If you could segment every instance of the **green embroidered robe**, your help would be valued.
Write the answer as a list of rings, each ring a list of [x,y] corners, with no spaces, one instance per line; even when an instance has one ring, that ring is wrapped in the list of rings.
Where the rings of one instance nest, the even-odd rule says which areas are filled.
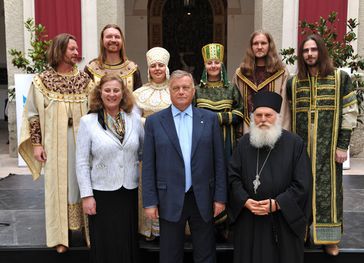
[[[236,143],[236,126],[243,121],[242,104],[241,97],[238,89],[227,82],[210,82],[206,82],[202,82],[196,88],[194,103],[196,107],[205,109],[217,112],[218,117],[224,140],[225,154],[228,161],[232,154],[233,149]]]
[[[352,86],[351,80],[349,76],[346,72],[336,70],[333,74],[326,77],[310,77],[306,79],[300,79],[296,76],[288,81],[287,86],[287,92],[292,104],[292,131],[301,136],[307,144],[307,149],[311,159],[311,163],[313,178],[313,187],[312,210],[313,220],[312,224],[313,230],[313,239],[315,244],[338,244],[341,238],[343,229],[343,202],[342,179],[342,164],[336,163],[335,158],[336,149],[346,150],[349,144],[352,130],[356,125],[356,120],[358,111],[355,91]]]

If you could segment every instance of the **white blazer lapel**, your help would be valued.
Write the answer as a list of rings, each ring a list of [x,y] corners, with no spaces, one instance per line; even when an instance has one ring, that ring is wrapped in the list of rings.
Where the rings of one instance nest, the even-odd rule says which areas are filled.
[[[124,114],[125,118],[125,132],[123,141],[122,146],[124,146],[129,138],[133,130],[133,121],[132,114],[134,113],[126,113]]]
[[[121,146],[121,143],[119,139],[107,128],[105,131],[105,132],[107,135],[108,136],[118,145]]]

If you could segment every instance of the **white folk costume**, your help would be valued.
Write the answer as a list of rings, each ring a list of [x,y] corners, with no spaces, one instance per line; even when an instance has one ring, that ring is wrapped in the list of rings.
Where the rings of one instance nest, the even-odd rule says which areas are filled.
[[[122,63],[114,65],[109,65],[105,63],[102,64],[96,59],[92,60],[85,68],[85,71],[93,80],[96,86],[100,82],[101,78],[106,74],[114,74],[120,76],[124,83],[130,91],[136,90],[138,88],[142,85],[140,74],[138,67],[133,61],[127,60]]]
[[[47,247],[53,247],[60,244],[69,247],[68,230],[80,230],[83,225],[83,216],[75,170],[75,142],[81,116],[87,114],[87,97],[92,84],[86,73],[80,73],[76,67],[71,74],[60,74],[53,69],[49,69],[35,76],[29,91],[23,114],[19,152],[27,164],[35,181],[41,174],[42,164],[33,157],[33,145],[42,145],[46,153],[47,160],[44,164],[45,184],[45,207],[46,237]]]
[[[141,114],[143,126],[144,125],[146,118],[150,115],[168,107],[171,105],[170,95],[168,87],[169,72],[168,65],[170,56],[167,50],[160,47],[156,47],[149,50],[146,55],[148,68],[154,63],[163,63],[166,67],[166,80],[162,83],[158,84],[153,82],[148,71],[148,83],[133,92],[136,102],[137,109]],[[158,220],[151,220],[146,218],[142,204],[142,197],[141,178],[140,176],[139,193],[139,233],[146,237],[148,239],[152,239],[157,236],[159,236],[159,224]]]

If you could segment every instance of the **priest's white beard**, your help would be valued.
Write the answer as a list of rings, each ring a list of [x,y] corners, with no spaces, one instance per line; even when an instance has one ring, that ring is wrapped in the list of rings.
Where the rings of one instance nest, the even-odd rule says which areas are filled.
[[[277,115],[276,123],[272,124],[266,123],[264,124],[270,127],[268,128],[260,128],[260,126],[257,126],[254,120],[253,114],[251,114],[250,133],[250,142],[254,147],[258,148],[262,148],[263,146],[267,146],[271,148],[273,148],[275,144],[280,137],[282,133],[282,121],[281,117],[278,113]]]

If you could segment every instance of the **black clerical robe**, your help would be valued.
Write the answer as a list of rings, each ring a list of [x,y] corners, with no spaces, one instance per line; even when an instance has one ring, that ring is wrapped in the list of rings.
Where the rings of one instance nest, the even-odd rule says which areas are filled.
[[[301,138],[284,130],[282,134],[272,150],[268,159],[260,175],[260,184],[255,194],[253,182],[255,179],[257,167],[257,149],[250,144],[249,134],[244,135],[241,139],[233,154],[229,167],[229,177],[230,197],[228,210],[233,224],[234,262],[259,263],[277,262],[281,263],[304,262],[304,242],[311,205],[311,188],[312,180],[310,166],[305,146]],[[249,198],[256,200],[275,199],[280,207],[280,211],[264,216],[256,216],[243,206]],[[259,172],[270,149],[264,147],[259,150]]]

